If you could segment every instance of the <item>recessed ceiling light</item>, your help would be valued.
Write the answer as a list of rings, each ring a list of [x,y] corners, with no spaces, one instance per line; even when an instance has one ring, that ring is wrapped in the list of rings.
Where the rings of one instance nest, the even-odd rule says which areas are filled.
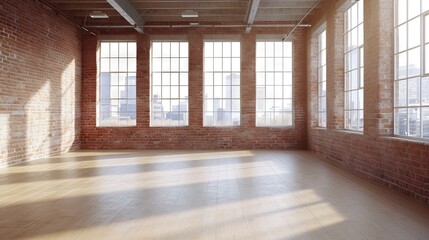
[[[102,19],[109,18],[107,14],[101,11],[94,11],[89,14],[89,15],[91,18]]]
[[[187,10],[183,12],[182,13],[182,17],[185,18],[194,18],[198,17],[198,13],[196,11],[192,10]]]

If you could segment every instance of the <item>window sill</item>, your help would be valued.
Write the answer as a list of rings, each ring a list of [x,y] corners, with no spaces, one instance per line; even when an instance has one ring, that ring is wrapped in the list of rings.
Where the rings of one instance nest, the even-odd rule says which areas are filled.
[[[416,143],[420,144],[429,145],[429,139],[414,137],[405,136],[397,135],[394,135],[390,136],[384,136],[381,138],[389,140],[394,140],[408,142]]]
[[[334,130],[334,131],[342,133],[352,134],[359,135],[363,136],[364,135],[363,131],[359,131],[344,129],[338,129]]]

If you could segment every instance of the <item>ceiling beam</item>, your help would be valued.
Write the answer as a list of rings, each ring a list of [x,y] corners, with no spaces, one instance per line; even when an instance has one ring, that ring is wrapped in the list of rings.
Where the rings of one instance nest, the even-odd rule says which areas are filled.
[[[260,1],[261,0],[250,0],[249,5],[249,10],[247,14],[247,18],[246,22],[247,24],[246,31],[248,34],[251,30],[251,26],[253,23],[255,19],[258,9]]]
[[[128,0],[107,0],[107,1],[114,9],[118,11],[119,14],[123,17],[133,26],[134,26],[135,30],[139,32],[139,33],[143,33],[143,28],[144,22],[137,10],[136,10]]]
[[[260,9],[263,8],[308,8],[308,9],[312,7],[316,1],[306,1],[302,0],[298,1],[290,1],[280,0],[282,1],[276,0],[272,0],[270,1],[263,1],[261,2],[259,7]]]

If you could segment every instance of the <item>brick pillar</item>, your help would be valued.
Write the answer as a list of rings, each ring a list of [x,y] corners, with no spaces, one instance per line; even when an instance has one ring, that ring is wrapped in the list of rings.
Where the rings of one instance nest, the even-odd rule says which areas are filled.
[[[191,33],[189,36],[189,126],[193,126],[200,127],[203,125],[203,47],[204,43],[203,39],[203,35],[199,33]]]
[[[137,127],[141,129],[149,127],[150,123],[150,49],[151,45],[150,43],[150,39],[148,35],[138,35],[137,40],[137,74],[136,90],[137,118]]]
[[[365,134],[372,135],[389,135],[393,134],[393,97],[394,59],[393,55],[394,47],[394,33],[393,29],[394,13],[394,1],[388,0],[380,0],[376,1],[365,1],[364,6],[365,17],[364,28],[364,39],[365,37],[364,56],[365,63],[364,70],[364,115],[365,119],[364,128]]]
[[[308,59],[309,59],[307,67],[308,81],[307,80],[308,88],[307,101],[309,105],[307,113],[308,113],[308,118],[307,123],[310,128],[314,128],[318,126],[318,35],[314,33],[310,33],[309,36],[310,41],[306,41],[310,50],[307,55]]]
[[[241,126],[251,128],[255,126],[256,98],[256,75],[255,71],[256,57],[256,34],[243,34],[241,37],[241,90]]]
[[[334,14],[329,14],[327,21],[327,85],[327,129],[344,129],[344,44],[343,40],[344,36],[344,19],[342,11],[339,11]]]
[[[86,35],[82,37],[82,78],[81,101],[81,134],[80,138],[83,146],[87,147],[89,143],[88,140],[88,136],[92,133],[91,129],[94,129],[96,125],[96,106],[97,78],[96,80],[97,72],[97,37],[90,35]]]

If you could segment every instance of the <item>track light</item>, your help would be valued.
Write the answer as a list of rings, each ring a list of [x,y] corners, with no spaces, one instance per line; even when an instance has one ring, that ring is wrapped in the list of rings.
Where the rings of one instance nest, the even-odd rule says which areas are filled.
[[[101,11],[94,11],[89,14],[89,15],[91,18],[98,19],[104,19],[109,18],[107,14]]]
[[[198,17],[198,13],[196,11],[192,10],[187,10],[183,12],[182,13],[182,17],[185,18],[194,18]]]

